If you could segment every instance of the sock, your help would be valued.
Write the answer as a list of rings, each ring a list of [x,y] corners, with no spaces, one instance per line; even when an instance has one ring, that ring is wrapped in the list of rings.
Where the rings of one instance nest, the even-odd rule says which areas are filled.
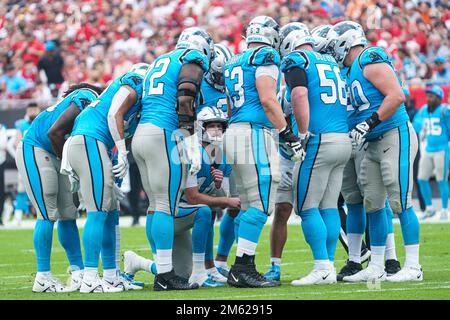
[[[116,210],[107,213],[107,218],[104,224],[103,232],[102,247],[101,251],[102,263],[103,269],[112,269],[116,270],[116,227],[119,217],[119,212]]]
[[[412,206],[404,211],[399,215],[400,222],[405,246],[408,245],[412,245],[419,244],[419,237],[420,229],[419,222]]]
[[[416,245],[405,245],[405,266],[408,267],[420,268],[419,259],[419,244],[414,244]]]
[[[203,206],[198,209],[194,219],[194,224],[192,230],[192,251],[195,255],[195,253],[205,253],[206,248],[206,244],[210,230],[211,221],[212,217],[212,213],[211,209],[207,206]]]
[[[29,211],[29,201],[26,192],[18,192],[16,196],[16,199],[14,203],[15,210],[20,210],[23,212],[28,213]]]
[[[320,214],[325,224],[327,231],[327,238],[326,242],[328,257],[328,261],[333,262],[334,260],[337,242],[339,238],[341,225],[340,222],[339,212],[337,208],[330,208],[328,209],[324,209],[320,210]]]
[[[385,246],[377,246],[372,244],[371,249],[371,256],[369,264],[371,265],[375,265],[380,268],[384,269]],[[370,214],[369,217],[370,219]]]
[[[312,209],[305,210],[300,213],[301,220],[301,225],[304,235],[306,241],[309,245],[312,251],[315,260],[328,260],[328,255],[326,243],[327,241],[327,229],[318,209],[316,208],[310,208]]]
[[[388,233],[386,243],[386,260],[397,260],[396,251],[395,241],[395,237],[394,233]]]
[[[443,210],[447,210],[448,206],[449,190],[449,188],[448,181],[444,180],[445,181],[440,181],[438,182],[439,190],[441,198],[442,206]]]
[[[239,234],[240,219],[245,212],[246,211],[241,210],[237,216],[235,217],[234,222],[234,232],[236,244],[238,241]]]
[[[118,214],[115,229],[115,233],[116,237],[114,238],[116,239],[115,254],[116,260],[115,258],[116,271],[119,276],[120,274],[120,266],[121,258],[120,239],[120,233],[119,216],[119,212]]]
[[[212,218],[210,222],[209,230],[207,239],[206,243],[205,260],[206,261],[213,261],[214,259],[214,219]]]
[[[329,260],[314,260],[314,270],[329,270],[331,267]]]
[[[156,257],[157,270],[158,274],[166,273],[171,271],[173,267],[172,262],[172,252],[174,236],[174,220],[173,216],[163,212],[157,211],[153,215],[153,220],[151,224],[151,232],[153,239],[155,243],[156,251]]]
[[[228,265],[226,261],[222,261],[214,260],[214,264],[216,268],[221,268],[228,269]]]
[[[430,206],[432,206],[432,194],[430,185],[428,181],[426,180],[417,180],[420,188],[420,191],[422,195],[424,202],[427,207]]]
[[[98,269],[98,263],[99,257],[102,247],[103,235],[103,231],[106,220],[108,216],[107,212],[95,211],[97,212],[87,212],[87,219],[85,224],[82,238],[85,256],[85,267],[93,268]]]
[[[387,230],[388,234],[394,232],[393,221],[394,215],[392,210],[390,206],[388,201],[386,199],[386,205],[385,207],[387,219],[387,225],[388,229]]]
[[[366,226],[366,215],[365,210],[363,204],[347,204],[347,212],[346,227],[348,246],[348,252],[349,260],[357,263],[361,263],[361,248],[363,236]]]
[[[83,276],[83,280],[89,282],[93,281],[96,277],[98,273],[98,268],[86,267],[85,268]]]
[[[270,259],[270,263],[277,266],[281,266],[281,258],[277,258],[271,257]]]
[[[112,269],[104,269],[103,272],[103,278],[108,281],[111,282],[113,282],[116,278],[117,277],[116,268]]]
[[[156,247],[151,231],[152,223],[154,214],[147,214],[146,221],[146,235],[151,247],[152,252],[155,257],[156,255]]]
[[[72,271],[79,270],[83,270],[84,266],[82,258],[79,233],[75,220],[59,220],[57,225],[58,237],[61,244],[65,251],[71,267]]]
[[[268,217],[264,212],[258,209],[252,207],[243,213],[240,218],[238,236],[239,236],[236,255],[241,258],[245,254],[252,256],[256,254],[256,247],[259,240],[260,235]]]
[[[205,260],[205,253],[193,253],[193,265],[192,274],[200,274],[205,272],[205,264],[204,266]]]
[[[380,246],[385,247],[386,243],[387,233],[387,219],[385,207],[376,211],[368,214],[369,224],[369,234],[371,242],[371,246]]]
[[[37,262],[37,272],[50,272],[50,260],[52,244],[53,233],[53,229],[54,221],[38,219],[36,222],[34,230],[34,246],[36,254]]]
[[[23,211],[21,210],[15,210],[14,213],[14,221],[17,223],[21,223],[23,215]]]
[[[218,246],[217,251],[217,255],[224,256],[228,256],[232,246],[235,239],[234,220],[229,214],[225,213],[222,218],[220,225],[219,232],[220,237],[219,238]]]

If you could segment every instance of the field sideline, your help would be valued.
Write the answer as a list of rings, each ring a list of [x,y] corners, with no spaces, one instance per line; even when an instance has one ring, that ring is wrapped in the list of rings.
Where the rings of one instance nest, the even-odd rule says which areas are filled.
[[[34,280],[35,264],[32,230],[0,230],[0,299],[14,300],[23,299],[118,299],[122,300],[127,299],[218,299],[222,300],[233,299],[294,299],[305,300],[328,299],[383,299],[392,300],[415,299],[450,299],[450,224],[421,224],[421,261],[424,272],[424,282],[393,284],[385,282],[381,283],[379,289],[376,285],[339,283],[335,285],[325,286],[294,287],[289,284],[292,280],[308,273],[312,267],[312,256],[298,225],[290,224],[288,241],[284,253],[282,267],[282,286],[269,289],[240,289],[228,287],[222,288],[207,288],[186,292],[152,292],[153,276],[146,273],[139,273],[135,279],[145,282],[146,286],[143,291],[132,291],[115,294],[95,294],[83,295],[79,293],[63,294],[37,294],[30,292]],[[130,228],[124,227],[121,232],[122,253],[126,250],[133,250],[142,255],[151,257],[144,227]],[[63,249],[58,243],[56,231],[53,238],[52,271],[64,284],[68,278],[67,269],[68,265]],[[257,265],[260,272],[265,272],[269,264],[269,226],[265,226],[257,254]],[[397,250],[400,262],[403,263],[404,257],[400,226],[396,223],[395,227]],[[343,266],[347,255],[338,242],[336,257],[336,266],[338,270]],[[218,236],[218,227],[216,227],[216,245]],[[233,246],[232,255],[236,252]]]

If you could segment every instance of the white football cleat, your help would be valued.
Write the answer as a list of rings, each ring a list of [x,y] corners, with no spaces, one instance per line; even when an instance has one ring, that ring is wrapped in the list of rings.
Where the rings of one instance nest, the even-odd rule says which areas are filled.
[[[355,274],[350,276],[343,277],[343,281],[346,282],[365,282],[373,280],[378,281],[385,281],[387,275],[385,271],[384,266],[381,268],[375,265],[369,263],[368,267],[367,268],[362,270]]]
[[[72,272],[69,282],[68,286],[66,287],[65,288],[63,292],[67,292],[66,293],[78,291],[80,290],[82,283],[83,273],[82,271],[78,271],[76,272]]]
[[[123,256],[124,258],[124,272],[130,274],[134,275],[135,274],[139,271],[143,270],[141,266],[145,265],[145,261],[146,259],[140,256],[134,252],[132,251],[125,251]]]
[[[194,274],[193,272],[189,279],[189,284],[193,284],[196,283],[201,287],[206,280],[208,280],[208,276],[205,271],[204,273]]]
[[[213,267],[215,268],[207,269],[207,274],[213,281],[221,283],[227,283],[227,278],[220,273],[216,267]]]
[[[44,275],[38,273],[36,276],[32,289],[33,292],[40,293],[63,293],[65,288],[64,287],[59,281],[60,280],[55,279],[50,272],[48,274]]]
[[[336,272],[334,268],[330,268],[332,269],[322,270],[314,270],[308,274],[308,275],[297,280],[291,281],[291,285],[295,286],[312,285],[317,285],[332,284],[337,282]]]
[[[442,210],[440,214],[440,220],[443,221],[444,221],[448,220],[448,211],[446,210]]]
[[[123,287],[115,287],[108,282],[106,281],[102,281],[98,275],[99,274],[97,274],[93,281],[86,280],[84,276],[83,279],[82,284],[80,288],[80,293],[115,293],[124,291]]]
[[[400,271],[395,274],[391,276],[386,278],[387,281],[392,282],[398,282],[417,281],[422,281],[423,279],[423,272],[421,267],[417,268],[412,267],[408,267],[404,266]]]
[[[108,284],[113,286],[117,288],[121,288],[124,290],[122,291],[135,290],[141,290],[144,288],[141,286],[135,285],[123,276],[121,275],[120,275],[116,277],[113,283],[112,283],[104,278],[103,277],[103,281],[108,283]]]

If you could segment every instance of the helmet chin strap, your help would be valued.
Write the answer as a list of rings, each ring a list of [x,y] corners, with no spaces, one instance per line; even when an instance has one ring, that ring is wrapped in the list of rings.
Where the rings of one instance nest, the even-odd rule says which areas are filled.
[[[203,142],[205,142],[216,146],[221,145],[223,141],[223,137],[219,137],[215,136],[216,137],[211,136],[206,130],[203,135]]]

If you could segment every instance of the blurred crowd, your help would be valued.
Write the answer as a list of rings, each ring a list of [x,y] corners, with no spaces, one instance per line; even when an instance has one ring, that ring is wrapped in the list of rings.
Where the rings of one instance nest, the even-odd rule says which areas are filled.
[[[304,22],[311,28],[324,24],[332,24],[349,18],[363,25],[370,44],[383,47],[390,55],[403,80],[410,85],[423,85],[428,82],[450,85],[450,49],[449,45],[450,29],[450,0],[289,0],[122,0],[14,1],[0,0],[0,99],[49,99],[56,97],[71,84],[83,81],[105,85],[112,79],[126,72],[132,64],[143,61],[149,63],[156,57],[172,49],[182,29],[192,26],[206,27],[216,42],[227,44],[236,53],[245,50],[243,38],[244,28],[250,19],[257,15],[270,15],[282,25],[294,21]]]

